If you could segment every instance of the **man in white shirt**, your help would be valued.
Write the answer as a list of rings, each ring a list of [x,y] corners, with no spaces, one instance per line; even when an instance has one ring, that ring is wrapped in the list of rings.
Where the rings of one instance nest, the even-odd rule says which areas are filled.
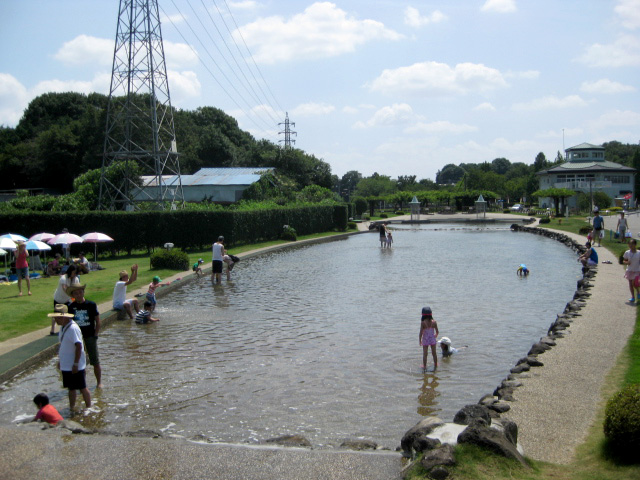
[[[56,323],[60,326],[59,337],[60,342],[58,367],[62,374],[63,380],[63,387],[68,388],[68,393],[70,408],[72,411],[75,406],[77,395],[77,390],[80,390],[87,408],[91,406],[91,394],[86,386],[85,375],[86,362],[83,345],[83,339],[81,331],[79,327],[73,320],[74,315],[69,313],[66,305],[57,305],[55,313],[48,314],[55,319]]]
[[[113,295],[113,310],[125,310],[130,319],[134,319],[133,310],[137,313],[139,310],[139,303],[136,298],[130,299],[126,299],[127,286],[133,283],[137,278],[138,265],[134,264],[131,268],[131,276],[124,270],[120,272],[119,276],[120,280],[115,285]]]

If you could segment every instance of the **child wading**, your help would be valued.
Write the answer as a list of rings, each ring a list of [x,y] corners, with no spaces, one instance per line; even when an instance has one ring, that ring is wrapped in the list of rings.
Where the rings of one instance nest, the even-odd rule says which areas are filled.
[[[437,368],[438,364],[436,351],[437,337],[439,334],[437,323],[433,318],[431,308],[427,306],[422,309],[421,323],[419,337],[419,342],[423,349],[423,363],[422,368],[427,369],[428,350],[430,346],[434,362],[434,368]]]

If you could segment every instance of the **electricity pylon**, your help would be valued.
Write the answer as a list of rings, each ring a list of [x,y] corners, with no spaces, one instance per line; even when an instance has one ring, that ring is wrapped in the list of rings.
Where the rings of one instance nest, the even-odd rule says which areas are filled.
[[[286,112],[285,121],[278,124],[279,125],[285,125],[284,131],[278,132],[279,135],[284,133],[285,137],[284,140],[279,140],[280,143],[284,141],[285,149],[291,148],[291,142],[295,143],[295,140],[291,140],[291,133],[297,136],[297,132],[290,130],[290,126],[295,127],[295,122],[289,122],[288,112]]]
[[[99,208],[134,210],[144,201],[154,201],[160,209],[169,201],[173,207],[182,206],[184,200],[175,135],[175,129],[171,104],[157,0],[120,0],[107,114],[99,197]]]

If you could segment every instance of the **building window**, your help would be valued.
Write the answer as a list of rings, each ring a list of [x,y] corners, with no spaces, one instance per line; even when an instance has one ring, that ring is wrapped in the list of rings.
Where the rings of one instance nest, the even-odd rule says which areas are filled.
[[[605,176],[605,181],[609,181],[613,184],[626,184],[630,183],[630,177],[625,175],[607,175],[609,176]]]

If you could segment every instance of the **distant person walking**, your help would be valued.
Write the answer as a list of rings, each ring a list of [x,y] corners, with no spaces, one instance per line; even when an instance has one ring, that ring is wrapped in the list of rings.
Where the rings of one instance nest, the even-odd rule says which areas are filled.
[[[628,243],[629,249],[623,255],[623,264],[627,265],[627,268],[624,277],[628,280],[629,288],[631,295],[629,302],[635,302],[638,297],[636,293],[639,287],[635,285],[640,276],[640,251],[637,250],[636,239],[630,239]]]
[[[600,215],[598,207],[594,207],[594,213],[595,215],[593,219],[593,224],[595,239],[597,239],[598,247],[602,246],[601,245],[601,239],[604,235],[604,218]]]
[[[17,241],[17,249],[14,253],[15,257],[15,263],[19,293],[19,297],[23,295],[22,290],[22,278],[26,279],[26,282],[29,296],[33,294],[30,289],[29,267],[28,260],[29,254],[26,248],[26,244],[22,241]]]
[[[430,346],[434,362],[434,368],[437,368],[438,365],[436,347],[437,341],[437,337],[439,334],[437,323],[433,318],[431,307],[427,306],[422,308],[421,322],[419,336],[419,343],[423,349],[423,362],[422,367],[426,372],[428,360],[428,351]]]
[[[628,229],[628,224],[624,212],[621,212],[620,217],[618,220],[617,226],[617,230],[619,234],[620,242],[621,243],[625,243],[626,239],[626,233]]]

